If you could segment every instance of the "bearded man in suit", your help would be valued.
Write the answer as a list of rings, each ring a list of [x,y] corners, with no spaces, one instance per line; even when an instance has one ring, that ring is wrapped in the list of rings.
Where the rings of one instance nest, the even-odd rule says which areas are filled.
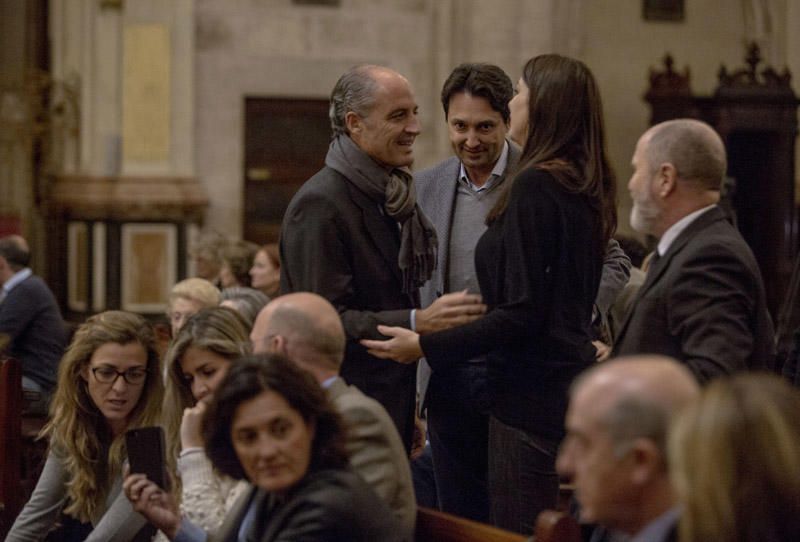
[[[758,265],[750,248],[719,207],[720,190],[726,169],[726,152],[721,138],[710,126],[697,120],[679,119],[661,123],[649,129],[638,141],[632,162],[635,170],[628,185],[633,202],[630,222],[635,230],[658,237],[658,245],[644,282],[628,317],[620,331],[615,349],[617,355],[652,353],[667,355],[684,362],[701,383],[714,377],[746,369],[774,369],[774,329],[766,306],[764,286]]]

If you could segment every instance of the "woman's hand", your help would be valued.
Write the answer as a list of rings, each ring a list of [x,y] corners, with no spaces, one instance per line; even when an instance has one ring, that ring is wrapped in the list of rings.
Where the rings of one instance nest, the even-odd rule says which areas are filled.
[[[201,432],[201,426],[203,417],[207,408],[206,402],[200,399],[194,407],[184,409],[180,430],[181,446],[183,450],[190,448],[203,447],[204,444]]]
[[[598,340],[596,340],[591,342],[596,350],[596,362],[602,362],[608,360],[610,357],[612,350],[610,346]]]
[[[423,354],[419,342],[419,334],[405,328],[379,325],[377,329],[382,334],[393,338],[384,341],[376,340],[361,340],[360,343],[367,348],[369,353],[374,356],[385,359],[391,359],[406,364],[412,363],[418,360]]]
[[[126,496],[133,506],[134,510],[142,515],[153,525],[164,533],[170,540],[174,539],[181,524],[181,515],[178,507],[171,495],[160,488],[154,483],[148,480],[144,474],[130,474],[127,466],[125,472],[126,476],[122,486]]]

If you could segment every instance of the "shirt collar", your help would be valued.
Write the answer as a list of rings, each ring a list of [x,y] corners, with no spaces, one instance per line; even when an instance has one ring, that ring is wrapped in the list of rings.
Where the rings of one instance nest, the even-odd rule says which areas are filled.
[[[630,542],[662,542],[666,540],[668,535],[678,521],[680,514],[680,507],[673,507],[649,523],[638,533],[632,538]]]
[[[677,237],[693,222],[704,213],[717,205],[713,204],[697,210],[685,216],[670,227],[662,236],[657,246],[657,249],[659,256],[663,256]]]
[[[2,285],[2,290],[7,293],[11,291],[17,285],[28,278],[32,275],[32,270],[27,267],[17,272],[9,279]]]
[[[498,178],[502,177],[505,172],[508,162],[509,146],[508,141],[504,141],[503,149],[486,183],[480,187],[476,186],[469,178],[465,168],[463,162],[460,162],[459,180],[475,192],[481,192],[487,190],[493,186]]]
[[[329,389],[333,384],[339,377],[336,375],[333,376],[328,378],[321,383],[321,387],[324,389]]]

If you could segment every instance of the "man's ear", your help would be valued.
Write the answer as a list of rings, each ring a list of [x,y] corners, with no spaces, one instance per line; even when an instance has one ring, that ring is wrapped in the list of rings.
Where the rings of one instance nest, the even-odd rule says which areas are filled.
[[[363,122],[361,118],[356,113],[352,111],[348,111],[345,115],[345,125],[348,131],[352,135],[360,135],[362,131],[363,127]]]
[[[667,162],[661,164],[659,167],[656,183],[656,195],[662,199],[667,197],[674,192],[677,186],[677,171],[675,167],[672,163]]]
[[[288,357],[288,350],[286,338],[281,335],[272,335],[269,340],[268,348],[270,352],[279,354]]]
[[[629,453],[630,459],[633,463],[631,474],[631,481],[637,485],[644,485],[663,473],[666,467],[664,458],[661,452],[652,440],[645,438],[638,438],[635,441]]]

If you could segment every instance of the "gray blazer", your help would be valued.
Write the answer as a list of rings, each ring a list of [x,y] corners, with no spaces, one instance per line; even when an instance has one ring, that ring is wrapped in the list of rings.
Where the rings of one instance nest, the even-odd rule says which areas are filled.
[[[445,292],[446,279],[448,275],[448,266],[450,231],[457,191],[461,162],[455,155],[414,175],[417,194],[417,202],[436,229],[438,241],[438,264],[433,277],[420,288],[420,307],[427,307]],[[417,367],[417,381],[418,403],[420,412],[424,411],[427,391],[432,371],[424,357]],[[502,179],[517,167],[521,153],[519,147],[509,141],[508,163]]]
[[[327,390],[329,396],[334,406],[346,423],[347,429],[346,447],[350,460],[350,466],[386,503],[409,533],[413,532],[416,518],[416,504],[408,458],[401,440],[393,423],[383,407],[376,401],[366,396],[354,386],[350,386],[342,378],[337,378]]]
[[[438,240],[438,265],[433,277],[420,289],[420,307],[427,307],[438,297],[444,294],[448,268],[449,242],[451,226],[460,170],[460,161],[455,155],[436,165],[415,174],[415,180],[418,203],[436,229]],[[624,287],[630,275],[630,260],[615,240],[611,240],[607,249],[600,285],[595,303],[600,314],[605,316]],[[432,371],[424,357],[418,365],[417,376],[418,403],[420,412],[424,410],[427,391]],[[509,140],[509,152],[507,166],[502,178],[515,171],[521,157],[521,149]]]

